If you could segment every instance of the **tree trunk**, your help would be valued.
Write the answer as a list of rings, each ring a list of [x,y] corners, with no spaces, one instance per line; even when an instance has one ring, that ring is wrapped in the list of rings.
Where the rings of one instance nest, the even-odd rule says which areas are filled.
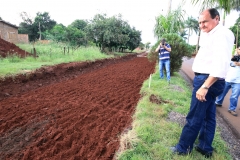
[[[41,32],[40,25],[40,21],[39,24],[39,31],[40,37],[39,35],[39,40],[41,40]]]
[[[198,53],[198,49],[199,45],[200,35],[201,31],[199,29],[198,38],[198,39],[196,47],[196,55]]]

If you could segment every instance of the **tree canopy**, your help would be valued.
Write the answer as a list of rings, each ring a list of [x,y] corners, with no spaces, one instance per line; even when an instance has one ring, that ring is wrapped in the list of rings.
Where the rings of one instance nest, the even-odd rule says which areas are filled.
[[[157,36],[158,40],[163,34],[171,33],[175,33],[179,34],[184,27],[184,11],[183,11],[181,6],[179,6],[176,10],[172,11],[169,12],[166,16],[160,15],[156,18],[156,24],[154,28],[154,33],[156,38]]]
[[[87,36],[99,47],[101,51],[105,52],[106,50],[111,51],[114,49],[118,49],[122,51],[125,49],[133,50],[137,47],[138,47],[141,41],[141,32],[135,29],[134,26],[132,29],[130,26],[126,21],[122,20],[122,19],[121,15],[109,17],[108,18],[106,14],[98,14],[94,16],[94,17],[90,22],[87,28]]]
[[[230,29],[234,34],[236,39],[235,40],[236,47],[240,46],[240,16],[236,21],[234,25],[235,26],[230,27]]]
[[[239,12],[240,8],[240,0],[191,0],[192,4],[196,5],[197,3],[201,4],[201,10],[203,10],[210,7],[217,7],[223,9],[224,9],[224,11],[228,14],[229,14],[231,10],[238,10]]]
[[[21,16],[23,20],[24,21],[20,23],[19,28],[19,33],[22,34],[28,34],[29,36],[29,40],[32,41],[36,41],[34,40],[41,38],[39,39],[43,39],[45,38],[40,36],[42,35],[41,33],[51,29],[56,25],[56,21],[52,20],[47,12],[42,13],[38,12],[34,20],[31,19],[26,12],[22,12],[20,16]]]
[[[67,42],[68,44],[76,46],[85,45],[90,41],[100,48],[101,51],[106,52],[114,50],[124,51],[126,49],[133,50],[138,47],[141,41],[141,31],[136,30],[135,27],[131,27],[127,22],[123,20],[121,15],[109,17],[105,14],[99,14],[95,15],[93,19],[89,21],[85,20],[78,19],[74,21],[69,25],[67,27],[61,24],[56,24],[55,20],[52,20],[47,12],[41,13],[39,11],[33,21],[25,12],[21,12],[21,16],[24,21],[20,23],[19,32],[23,34],[28,34],[30,41],[34,41],[38,39],[45,39],[52,40],[58,42]]]
[[[188,17],[188,18],[185,22],[185,28],[188,28],[188,44],[189,42],[189,37],[192,33],[193,30],[197,35],[198,30],[199,32],[199,27],[198,20],[196,20],[196,19],[192,17]]]

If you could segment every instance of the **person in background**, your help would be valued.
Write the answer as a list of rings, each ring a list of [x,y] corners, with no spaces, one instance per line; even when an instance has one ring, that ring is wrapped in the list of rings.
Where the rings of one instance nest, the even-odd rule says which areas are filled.
[[[166,71],[166,75],[168,83],[170,84],[170,57],[171,47],[167,42],[166,44],[166,40],[163,38],[160,43],[158,47],[156,48],[155,52],[158,52],[159,62],[159,68],[160,78],[163,79],[164,77],[163,71],[163,67],[165,67]]]
[[[215,103],[217,107],[221,107],[223,102],[224,98],[230,89],[232,89],[232,92],[230,98],[230,104],[228,110],[228,112],[234,116],[237,116],[236,110],[238,102],[238,98],[240,94],[240,47],[238,47],[237,50],[237,54],[231,59],[232,61],[230,65],[231,66],[230,69],[227,74],[225,81],[225,87],[222,94],[219,96],[215,102]]]
[[[225,84],[225,79],[228,70],[230,66],[229,65],[231,58],[232,47],[234,44],[234,34],[228,29],[220,24],[219,25],[220,17],[219,12],[215,8],[211,8],[203,11],[199,17],[199,26],[202,32],[200,39],[200,48],[194,60],[193,64],[192,69],[195,74],[193,81],[193,88],[191,102],[189,111],[186,118],[186,123],[182,130],[179,141],[174,147],[170,147],[171,151],[176,154],[185,155],[190,154],[193,148],[194,143],[198,136],[198,145],[196,145],[195,149],[207,158],[211,158],[213,151],[212,143],[214,138],[216,125],[216,108],[215,103],[216,97],[220,95],[223,91]]]

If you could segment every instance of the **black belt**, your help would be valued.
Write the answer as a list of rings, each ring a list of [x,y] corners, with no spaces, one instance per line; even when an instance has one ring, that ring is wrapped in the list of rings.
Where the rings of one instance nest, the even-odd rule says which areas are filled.
[[[205,73],[200,73],[194,72],[195,75],[210,75]]]
[[[203,73],[199,73],[195,72],[193,73],[197,76],[198,75],[208,75],[210,74]],[[223,78],[218,78],[218,80],[226,80]]]

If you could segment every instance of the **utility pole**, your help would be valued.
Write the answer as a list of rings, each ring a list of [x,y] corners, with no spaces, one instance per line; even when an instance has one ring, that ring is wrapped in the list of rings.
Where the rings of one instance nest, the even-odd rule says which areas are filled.
[[[172,0],[169,0],[168,7],[168,13],[171,12],[171,8]]]

